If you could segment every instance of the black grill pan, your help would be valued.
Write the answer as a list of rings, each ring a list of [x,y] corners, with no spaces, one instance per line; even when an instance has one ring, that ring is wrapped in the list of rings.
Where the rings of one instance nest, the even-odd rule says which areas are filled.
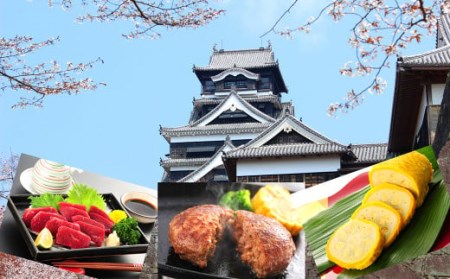
[[[159,275],[163,275],[175,278],[234,278],[257,279],[248,266],[242,263],[236,251],[236,246],[230,235],[226,233],[218,245],[214,256],[208,263],[207,268],[201,269],[181,259],[174,252],[168,239],[168,224],[173,217],[180,212],[190,207],[201,204],[218,204],[219,197],[225,192],[244,188],[250,190],[253,196],[261,185],[234,183],[218,184],[196,183],[158,183],[158,220],[159,224],[158,237],[158,269]],[[286,272],[270,279],[304,278],[304,245],[300,245],[300,237],[294,238],[297,248],[296,254],[293,258]]]

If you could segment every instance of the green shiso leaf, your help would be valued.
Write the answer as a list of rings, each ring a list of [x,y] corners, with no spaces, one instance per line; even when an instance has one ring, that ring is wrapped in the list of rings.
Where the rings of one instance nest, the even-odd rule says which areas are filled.
[[[344,270],[339,276],[339,278],[355,278],[369,274],[379,270],[425,254],[429,252],[436,240],[442,227],[450,207],[450,199],[438,168],[435,156],[431,146],[416,150],[425,155],[433,165],[434,171],[433,179],[429,185],[430,190],[423,205],[417,209],[415,214],[409,224],[405,227],[391,246],[384,250],[376,262],[369,267],[361,271],[355,270]],[[348,220],[360,204],[366,192],[369,190],[370,186],[367,186],[362,189],[344,198],[328,209],[320,213],[304,224],[304,229],[306,237],[320,274],[335,265],[327,259],[325,248],[327,241],[336,228]]]
[[[59,207],[58,203],[64,200],[62,196],[58,194],[45,193],[38,196],[32,196],[28,197],[28,200],[30,200],[31,207],[34,208],[45,207],[49,206],[54,207],[58,211]]]
[[[69,190],[67,198],[66,197],[65,201],[76,204],[81,204],[85,205],[87,210],[89,211],[91,204],[103,210],[107,209],[106,208],[106,204],[102,195],[97,192],[97,190],[84,184],[76,184]]]

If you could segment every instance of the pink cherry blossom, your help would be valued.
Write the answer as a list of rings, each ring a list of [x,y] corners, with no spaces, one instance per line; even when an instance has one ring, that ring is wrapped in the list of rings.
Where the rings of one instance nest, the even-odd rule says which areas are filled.
[[[335,21],[341,21],[344,17],[353,21],[352,31],[348,40],[351,47],[356,49],[354,62],[346,62],[343,67],[339,70],[341,74],[348,77],[365,76],[370,76],[372,81],[361,90],[351,89],[343,101],[331,104],[328,109],[328,114],[332,115],[338,111],[345,112],[360,105],[365,93],[381,94],[386,89],[386,82],[380,76],[383,70],[389,67],[389,60],[394,59],[401,49],[407,48],[411,43],[420,43],[423,35],[434,35],[437,30],[437,18],[443,13],[450,14],[450,0],[434,0],[430,1],[416,0],[394,1],[372,0],[336,0],[324,2],[316,17],[291,29],[280,30],[276,29],[278,24],[283,18],[288,16],[288,11],[295,5],[301,5],[300,1],[293,1],[289,8],[263,36],[271,32],[286,36],[292,37],[296,32],[311,28],[323,15],[327,14]]]

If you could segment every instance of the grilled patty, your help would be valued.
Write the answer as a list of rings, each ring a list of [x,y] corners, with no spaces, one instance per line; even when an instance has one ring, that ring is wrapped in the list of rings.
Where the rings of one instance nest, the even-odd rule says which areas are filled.
[[[233,225],[234,229],[234,236],[238,246],[237,248],[242,261],[249,265],[259,278],[263,278],[281,273],[287,268],[294,253],[296,248],[293,240],[289,231],[276,220],[248,211],[239,210],[235,212],[235,216]]]
[[[187,209],[176,215],[169,224],[169,239],[173,247],[175,252],[179,255],[181,259],[186,260],[202,268],[206,267],[208,259],[213,255],[216,248],[216,244],[220,240],[225,224],[232,216],[232,211],[224,207],[216,205],[199,205]]]
[[[214,255],[217,243],[221,238],[223,229],[227,227],[232,230],[240,257],[243,262],[249,265],[259,278],[263,278],[281,273],[287,268],[296,248],[290,233],[276,220],[252,212],[239,210],[234,212],[224,207],[216,205],[198,205],[190,208],[176,215],[169,224],[169,239],[175,251],[181,259],[186,260],[202,268],[206,268],[208,260]]]

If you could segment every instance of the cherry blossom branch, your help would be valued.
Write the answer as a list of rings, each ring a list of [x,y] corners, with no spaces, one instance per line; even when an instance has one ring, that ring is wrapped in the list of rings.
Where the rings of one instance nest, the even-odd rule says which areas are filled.
[[[259,37],[263,37],[270,33],[274,31],[276,27],[283,18],[289,13],[290,13],[291,9],[297,4],[298,0],[296,0],[292,2],[292,3],[289,7],[289,8],[284,11],[284,12],[273,25],[272,27]]]
[[[0,198],[4,198],[7,199],[9,194],[9,191],[12,185],[13,180],[16,172],[19,156],[18,155],[11,152],[9,156],[10,157],[4,157],[2,154],[0,157],[0,185],[2,186],[2,190],[0,192]]]
[[[118,20],[123,20],[131,22],[134,26],[134,30],[123,36],[129,39],[139,38],[141,37],[158,38],[162,35],[156,30],[156,27],[166,27],[167,29],[178,28],[196,28],[207,24],[226,12],[224,10],[212,8],[208,0],[194,0],[160,1],[153,2],[141,0],[83,0],[82,5],[90,11],[76,19],[81,22],[88,21],[93,21],[106,22]],[[63,0],[62,4],[66,7],[71,7],[73,4],[73,0]],[[54,4],[52,0],[48,0],[50,6]]]
[[[383,0],[334,0],[323,5],[320,9],[317,17],[310,19],[305,23],[293,28],[280,31],[275,27],[286,17],[297,1],[292,1],[292,5],[285,11],[275,23],[262,37],[271,32],[284,36],[291,37],[297,31],[310,32],[312,26],[325,12],[335,21],[339,21],[345,17],[355,17],[351,34],[348,41],[355,50],[356,62],[348,61],[340,70],[341,75],[352,77],[372,77],[367,86],[359,91],[351,89],[342,102],[337,102],[330,105],[328,109],[328,114],[333,115],[338,111],[345,112],[356,107],[362,103],[366,92],[380,95],[385,89],[387,84],[381,77],[383,70],[389,67],[389,59],[398,55],[400,49],[404,49],[414,42],[420,43],[423,34],[435,34],[437,27],[437,17],[444,13],[450,13],[450,0],[434,0],[426,5],[423,0],[403,1],[392,1],[388,4]]]
[[[100,58],[86,63],[80,63],[76,65],[69,61],[64,69],[60,64],[55,61],[48,63],[41,63],[32,67],[25,60],[25,56],[33,53],[41,48],[55,44],[60,38],[49,39],[39,42],[34,42],[32,38],[28,36],[16,36],[13,38],[6,38],[0,37],[0,90],[3,92],[18,91],[32,93],[32,95],[22,96],[18,102],[11,107],[14,108],[24,108],[30,106],[42,107],[44,98],[49,95],[66,94],[76,94],[83,90],[95,90],[100,85],[106,85],[102,83],[97,84],[88,78],[76,78],[77,75],[93,67],[95,63],[103,62]]]

